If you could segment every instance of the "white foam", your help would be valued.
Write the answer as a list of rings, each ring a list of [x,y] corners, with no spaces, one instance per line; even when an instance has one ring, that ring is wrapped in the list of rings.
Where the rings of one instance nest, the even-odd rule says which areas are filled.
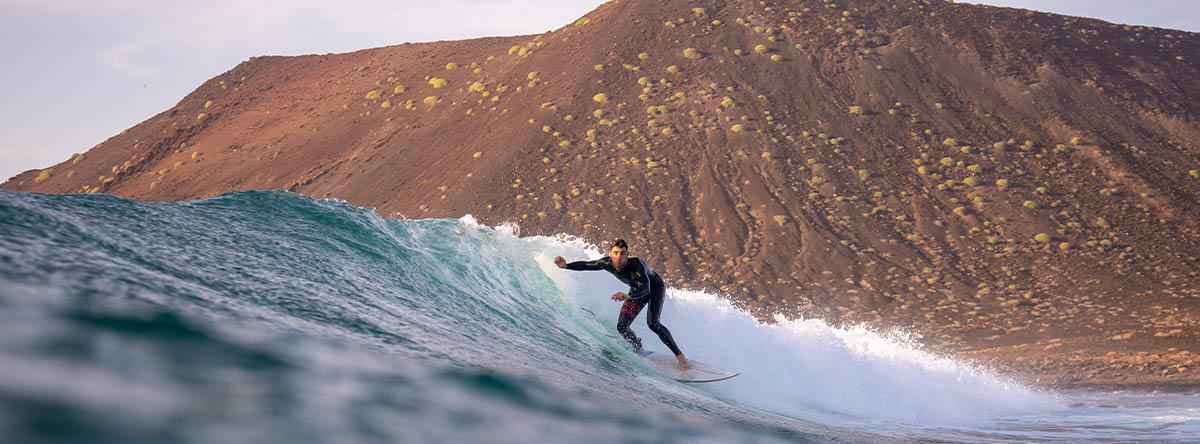
[[[775,323],[762,323],[718,296],[702,292],[671,289],[661,320],[671,331],[677,343],[689,357],[741,372],[741,376],[725,382],[706,385],[702,388],[739,403],[798,418],[815,419],[845,415],[862,420],[881,420],[926,425],[975,424],[996,417],[1058,407],[1053,398],[997,377],[985,369],[928,352],[903,334],[882,334],[863,326],[847,328],[834,327],[819,319],[795,319],[777,318]],[[536,262],[557,285],[569,303],[595,312],[602,328],[615,334],[615,322],[620,304],[609,299],[612,293],[629,289],[606,272],[576,272],[558,269],[551,261],[558,254],[570,261],[597,258],[602,254],[597,248],[573,236],[516,238],[516,229],[509,227],[494,232]],[[648,349],[663,352],[667,350],[639,317],[634,327]],[[478,227],[472,219],[463,223]]]

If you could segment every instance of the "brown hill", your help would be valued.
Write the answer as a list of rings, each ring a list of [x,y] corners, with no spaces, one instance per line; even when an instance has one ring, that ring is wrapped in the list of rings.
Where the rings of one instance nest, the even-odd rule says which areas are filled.
[[[607,3],[573,24],[542,35],[392,46],[334,55],[254,58],[203,84],[178,105],[59,165],[11,178],[5,188],[50,193],[103,192],[140,199],[166,200],[199,198],[233,190],[282,188],[314,196],[333,196],[398,217],[456,217],[469,212],[485,223],[518,222],[526,234],[576,233],[597,242],[623,236],[676,286],[721,291],[763,315],[779,312],[916,329],[935,347],[1060,384],[1196,384],[1200,379],[1200,282],[1200,203],[1200,39],[1196,34],[1011,9],[927,1],[746,1],[622,0]]]

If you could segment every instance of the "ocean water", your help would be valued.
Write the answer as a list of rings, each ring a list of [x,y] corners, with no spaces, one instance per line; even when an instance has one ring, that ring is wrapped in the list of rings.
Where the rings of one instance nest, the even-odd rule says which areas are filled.
[[[1200,436],[1200,396],[1049,391],[1006,380],[983,368],[930,353],[907,334],[828,325],[819,319],[782,319],[762,324],[717,295],[671,288],[662,318],[689,357],[742,372],[736,379],[710,384],[683,385],[658,375],[614,335],[617,306],[607,296],[626,289],[605,272],[569,272],[550,264],[556,254],[572,260],[599,257],[596,248],[572,237],[521,237],[516,226],[484,227],[472,219],[392,220],[337,200],[317,200],[280,191],[239,192],[199,201],[146,204],[103,195],[51,196],[0,191],[0,443],[391,443],[942,442],[1196,442]],[[666,351],[640,318],[634,328],[651,350]]]

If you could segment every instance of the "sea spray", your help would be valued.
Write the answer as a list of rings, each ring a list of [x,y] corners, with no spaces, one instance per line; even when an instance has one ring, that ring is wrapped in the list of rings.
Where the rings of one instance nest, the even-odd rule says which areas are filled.
[[[993,375],[988,370],[928,352],[901,333],[881,334],[865,326],[833,327],[821,320],[777,318],[774,323],[762,323],[724,298],[706,292],[671,289],[661,317],[687,356],[741,372],[741,377],[704,388],[739,403],[799,418],[832,413],[868,419],[939,425],[976,423],[995,416],[1058,406],[1044,394]],[[614,292],[629,290],[606,272],[576,272],[557,269],[550,260],[558,254],[571,260],[592,259],[602,255],[596,248],[575,237],[515,237],[510,227],[496,231],[518,250],[527,250],[573,305],[598,314],[598,328],[614,331],[619,304],[607,298]],[[642,322],[635,322],[634,328],[649,350],[668,352]],[[665,275],[668,286],[683,284]],[[636,242],[630,255],[637,256]],[[468,217],[463,223],[475,225]]]

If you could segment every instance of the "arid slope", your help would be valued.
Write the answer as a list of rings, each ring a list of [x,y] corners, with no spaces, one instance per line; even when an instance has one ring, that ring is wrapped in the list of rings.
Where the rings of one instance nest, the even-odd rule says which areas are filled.
[[[1200,258],[1200,38],[1197,34],[1010,9],[929,1],[743,1],[621,0],[608,3],[571,25],[541,35],[401,45],[334,55],[254,58],[201,85],[176,106],[59,165],[22,174],[4,183],[5,188],[50,193],[100,192],[151,200],[191,199],[244,189],[287,189],[313,196],[342,198],[392,217],[456,217],[468,212],[486,223],[518,222],[525,234],[571,233],[597,242],[619,236],[664,273],[671,285],[720,291],[760,314],[805,315],[919,331],[933,347],[1055,383],[1195,386],[1200,379]]]

